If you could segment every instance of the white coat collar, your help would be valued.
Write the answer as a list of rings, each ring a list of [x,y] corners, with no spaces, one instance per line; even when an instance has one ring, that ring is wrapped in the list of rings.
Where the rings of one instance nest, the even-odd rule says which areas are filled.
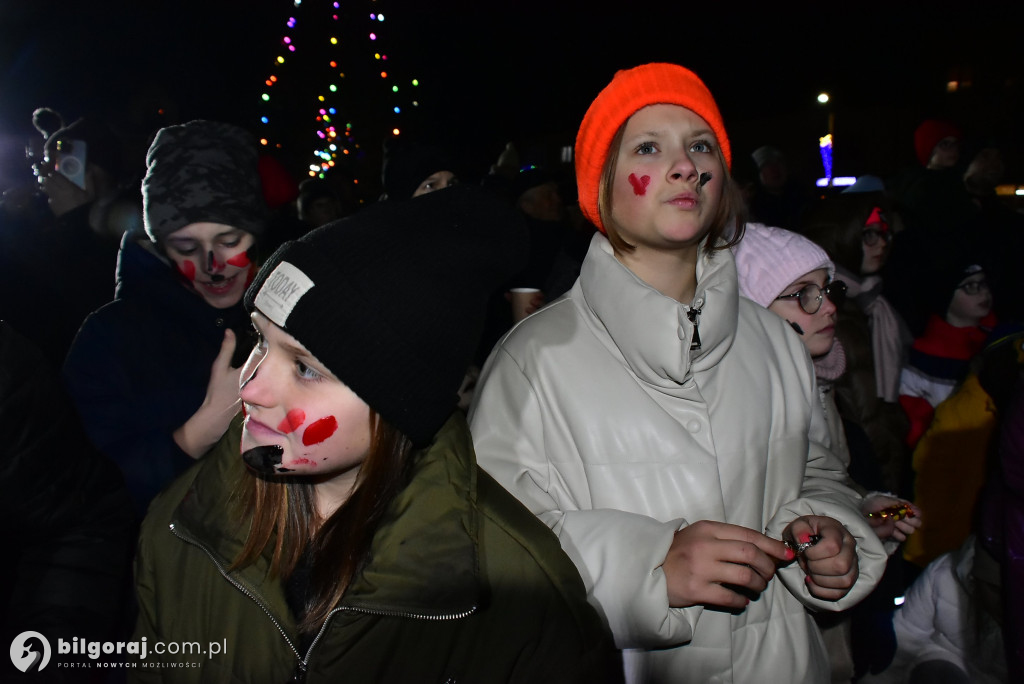
[[[696,290],[692,308],[701,311],[696,318],[701,347],[691,351],[694,328],[687,315],[691,308],[659,292],[643,281],[614,257],[611,245],[604,235],[595,234],[582,267],[579,283],[585,304],[638,378],[655,386],[670,389],[685,383],[693,372],[705,371],[718,363],[731,346],[737,325],[738,311],[738,285],[734,261],[730,249],[707,253],[702,244],[698,254]]]

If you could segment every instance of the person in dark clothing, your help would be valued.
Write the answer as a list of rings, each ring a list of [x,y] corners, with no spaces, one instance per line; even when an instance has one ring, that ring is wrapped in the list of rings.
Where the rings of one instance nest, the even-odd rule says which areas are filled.
[[[123,590],[129,575],[129,558],[136,524],[124,481],[116,466],[92,447],[57,373],[34,346],[4,321],[0,321],[0,456],[0,509],[6,524],[4,563],[0,564],[0,639],[6,645],[28,630],[44,635],[56,649],[57,639],[105,640],[111,637],[127,597]],[[82,681],[82,672],[50,666],[43,671],[21,670],[6,659],[0,670],[0,681],[53,682]]]
[[[246,415],[204,460],[156,499],[143,526],[136,572],[141,611],[135,639],[223,641],[228,647],[196,668],[183,670],[181,681],[300,681],[435,682],[613,682],[620,679],[618,659],[587,600],[581,577],[550,531],[478,467],[465,419],[456,408],[456,390],[475,346],[488,290],[517,267],[525,255],[525,234],[513,213],[476,188],[456,188],[418,198],[383,202],[281,247],[260,271],[244,299],[260,338],[243,370],[240,392]],[[188,656],[161,656],[167,667],[188,662]],[[138,668],[136,678],[159,678],[160,672]]]
[[[250,329],[240,300],[257,267],[256,241],[265,229],[266,208],[260,191],[255,140],[240,128],[215,122],[197,121],[160,130],[147,155],[148,171],[144,184],[146,239],[125,235],[120,253],[116,299],[88,317],[77,336],[63,369],[66,380],[93,443],[120,465],[140,514],[152,497],[220,438],[238,409],[237,386],[239,359],[232,365],[233,352],[245,353]]]
[[[6,292],[19,291],[22,295],[9,300],[3,316],[40,349],[52,365],[60,367],[82,321],[90,313],[110,300],[114,286],[113,276],[120,234],[141,224],[141,202],[136,193],[123,189],[121,144],[102,121],[82,119],[51,134],[35,167],[40,195],[47,206],[38,205],[26,211],[0,209],[0,287]]]

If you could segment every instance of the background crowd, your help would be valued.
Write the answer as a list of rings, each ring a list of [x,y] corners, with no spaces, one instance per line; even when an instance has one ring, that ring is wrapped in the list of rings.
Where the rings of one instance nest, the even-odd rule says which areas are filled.
[[[257,141],[257,129],[233,122],[161,120],[142,136],[108,113],[40,107],[32,113],[33,156],[0,201],[0,325],[0,421],[6,441],[0,473],[14,552],[4,568],[3,637],[8,642],[28,625],[41,633],[104,640],[130,635],[137,611],[129,580],[139,527],[153,498],[217,444],[236,418],[243,363],[255,343],[243,294],[278,247],[335,221],[459,186],[480,187],[493,201],[494,227],[513,213],[529,235],[523,260],[477,286],[483,314],[465,338],[473,342],[459,391],[486,466],[480,435],[494,428],[479,414],[500,405],[477,380],[498,384],[501,371],[486,364],[496,344],[520,344],[572,296],[603,222],[577,190],[572,159],[559,163],[548,139],[517,139],[496,150],[486,168],[474,162],[480,151],[450,137],[423,135],[382,142],[374,198],[358,197],[334,177],[302,179]],[[814,396],[824,409],[831,446],[863,500],[864,526],[873,528],[889,556],[875,590],[837,614],[815,615],[829,645],[833,682],[1013,681],[1024,674],[1024,440],[1024,380],[1024,213],[997,190],[1020,155],[999,129],[925,110],[901,143],[911,162],[898,169],[865,167],[852,187],[818,187],[806,166],[792,164],[774,135],[731,148],[731,164],[747,233],[733,247],[741,294],[787,322],[785,342],[810,355],[814,373],[798,396]],[[401,293],[379,284],[380,292],[401,301]],[[879,514],[900,507],[890,521]],[[75,169],[76,147],[85,163]]]

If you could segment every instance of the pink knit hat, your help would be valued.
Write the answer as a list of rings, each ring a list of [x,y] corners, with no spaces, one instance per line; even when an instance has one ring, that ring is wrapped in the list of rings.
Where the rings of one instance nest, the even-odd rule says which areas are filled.
[[[741,242],[732,248],[736,265],[741,294],[766,308],[791,284],[803,275],[822,268],[826,268],[830,279],[835,275],[835,266],[823,249],[807,238],[791,231],[756,223],[747,223]]]
[[[731,166],[731,149],[720,112],[709,90],[696,74],[681,66],[665,63],[652,63],[617,72],[612,81],[598,94],[585,115],[577,136],[575,148],[575,163],[579,203],[585,217],[602,232],[606,232],[601,220],[598,205],[598,194],[601,176],[606,160],[611,152],[610,145],[618,129],[638,110],[652,104],[672,104],[688,108],[706,121],[713,131],[727,164]]]

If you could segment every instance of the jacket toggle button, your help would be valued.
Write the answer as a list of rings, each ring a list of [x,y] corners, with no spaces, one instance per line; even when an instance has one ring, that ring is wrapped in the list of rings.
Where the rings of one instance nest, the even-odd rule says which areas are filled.
[[[695,434],[699,432],[701,428],[700,420],[692,419],[686,423],[686,429],[691,433]]]

